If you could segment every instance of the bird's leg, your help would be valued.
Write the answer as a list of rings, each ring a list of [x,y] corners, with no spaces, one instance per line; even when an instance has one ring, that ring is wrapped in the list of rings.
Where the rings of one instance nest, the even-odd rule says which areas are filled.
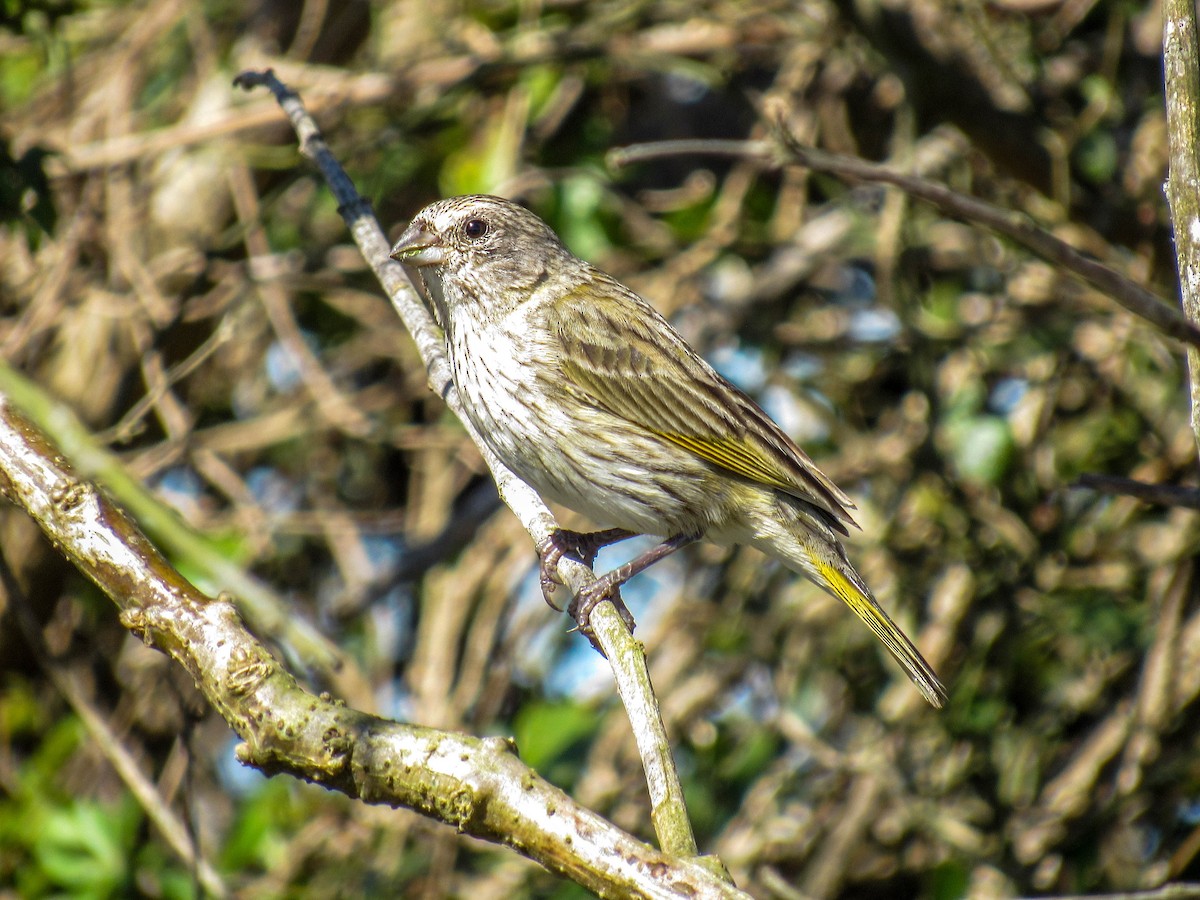
[[[633,576],[685,546],[699,539],[700,534],[680,534],[668,538],[626,563],[614,569],[587,585],[569,604],[568,612],[575,620],[580,631],[589,637],[595,647],[596,643],[591,630],[590,617],[592,611],[602,600],[611,600],[632,632],[633,620],[619,595],[619,587]]]
[[[577,558],[586,565],[591,567],[599,550],[612,544],[637,536],[636,532],[617,528],[587,533],[571,531],[559,528],[555,530],[537,546],[540,559],[540,582],[544,598],[552,608],[561,611],[561,607],[556,604],[552,598],[556,584],[563,584],[557,573],[557,566],[562,557],[568,554]]]

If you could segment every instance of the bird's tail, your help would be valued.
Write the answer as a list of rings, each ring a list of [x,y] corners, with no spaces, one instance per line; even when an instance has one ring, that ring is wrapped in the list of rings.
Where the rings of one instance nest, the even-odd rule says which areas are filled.
[[[896,625],[879,604],[862,578],[849,561],[835,534],[816,516],[781,498],[769,524],[760,522],[751,542],[769,555],[777,558],[845,603],[871,630],[893,656],[923,695],[934,707],[941,708],[947,700],[946,690],[932,668],[901,629]]]

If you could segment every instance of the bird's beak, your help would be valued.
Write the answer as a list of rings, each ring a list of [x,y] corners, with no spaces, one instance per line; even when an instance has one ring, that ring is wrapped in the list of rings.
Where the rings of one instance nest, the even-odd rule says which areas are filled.
[[[437,265],[446,262],[446,252],[439,238],[434,232],[427,230],[418,222],[413,222],[403,233],[391,249],[390,257],[406,265],[415,266]]]

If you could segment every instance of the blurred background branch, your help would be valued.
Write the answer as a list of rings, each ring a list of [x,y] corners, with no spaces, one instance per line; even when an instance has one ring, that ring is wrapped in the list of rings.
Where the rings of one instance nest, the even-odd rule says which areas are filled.
[[[1158,296],[1113,269],[1087,257],[1033,222],[1021,213],[999,208],[959,193],[940,184],[853,157],[826,153],[799,143],[789,129],[786,109],[767,111],[776,141],[711,141],[691,140],[669,141],[618,148],[606,154],[607,165],[618,169],[639,162],[674,156],[729,156],[761,161],[765,167],[776,168],[786,164],[798,165],[817,172],[832,174],[852,182],[882,183],[896,186],[906,194],[929,203],[947,215],[989,229],[1016,242],[1047,261],[1062,266],[1121,304],[1128,310],[1157,325],[1164,333],[1192,345],[1200,345],[1200,329]]]

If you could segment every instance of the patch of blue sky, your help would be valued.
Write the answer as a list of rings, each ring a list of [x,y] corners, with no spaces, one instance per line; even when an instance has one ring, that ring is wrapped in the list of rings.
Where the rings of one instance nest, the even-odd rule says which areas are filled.
[[[832,295],[833,301],[839,304],[858,306],[872,304],[877,300],[877,291],[876,282],[872,274],[866,269],[859,266],[844,266],[838,273],[838,284]]]
[[[276,468],[268,466],[257,466],[249,471],[245,480],[246,485],[258,505],[267,512],[279,514],[294,512],[300,507],[302,500],[302,491],[296,481],[285,476]]]
[[[302,371],[300,361],[290,347],[281,341],[275,341],[267,349],[264,360],[264,370],[271,385],[278,393],[288,393],[298,387],[302,379]],[[319,346],[318,338],[310,332],[302,331],[302,337],[306,345],[316,353]]]
[[[154,483],[154,489],[159,498],[186,517],[199,513],[199,503],[204,494],[204,483],[200,476],[190,466],[176,466],[164,471]]]
[[[716,371],[742,390],[750,394],[757,394],[766,383],[767,375],[762,349],[755,347],[746,347],[734,341],[714,348],[708,355],[708,361]]]
[[[545,625],[521,637],[522,646],[518,656],[523,677],[528,681],[541,680],[544,693],[550,697],[565,697],[585,701],[612,695],[613,689],[611,669],[585,638],[577,633],[564,634],[573,626],[568,617],[545,610],[536,564],[522,580],[518,590],[518,617],[529,615],[544,617]],[[682,591],[686,569],[682,558],[677,553],[640,573],[622,587],[622,597],[637,623],[637,634],[642,635],[651,632]],[[606,548],[599,554],[595,569],[601,575],[655,545],[659,538],[643,536]]]
[[[1029,388],[1028,379],[1016,377],[1008,377],[997,382],[990,392],[988,403],[989,408],[995,413],[1006,416],[1012,413],[1027,393]]]
[[[849,337],[856,342],[865,343],[878,343],[892,340],[900,334],[901,328],[900,320],[894,311],[884,307],[873,306],[855,310],[851,313],[848,331]]]
[[[829,438],[830,432],[828,423],[824,417],[816,414],[809,403],[802,401],[784,385],[768,385],[758,398],[763,408],[783,429],[790,436],[799,443],[810,441],[824,441]]]

